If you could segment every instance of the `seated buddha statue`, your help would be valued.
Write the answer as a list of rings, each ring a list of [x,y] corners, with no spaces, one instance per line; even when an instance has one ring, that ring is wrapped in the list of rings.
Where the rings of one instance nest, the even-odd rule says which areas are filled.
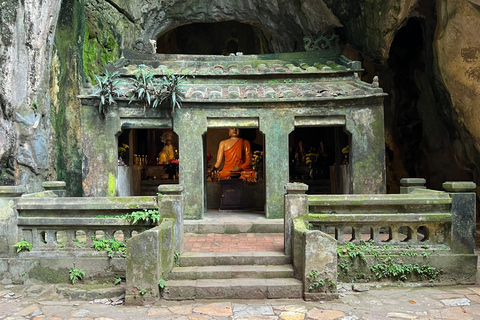
[[[236,174],[240,176],[241,180],[254,181],[254,172],[251,165],[252,161],[251,145],[249,141],[240,138],[240,130],[237,128],[231,128],[228,130],[230,138],[220,142],[217,156],[217,160],[214,166],[214,171],[218,171],[222,166],[223,162],[223,167],[219,173],[220,179],[229,179]]]
[[[175,147],[172,142],[172,135],[168,133],[162,136],[162,142],[164,142],[164,146],[162,150],[160,151],[159,156],[159,163],[162,164],[168,164],[170,160],[175,158]]]

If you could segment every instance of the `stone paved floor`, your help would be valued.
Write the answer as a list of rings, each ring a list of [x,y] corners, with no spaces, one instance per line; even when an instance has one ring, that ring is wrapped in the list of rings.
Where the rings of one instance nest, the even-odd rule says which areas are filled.
[[[16,320],[31,319],[74,320],[143,319],[224,320],[228,319],[237,320],[249,319],[268,320],[322,320],[335,319],[352,320],[425,319],[453,319],[457,320],[480,319],[480,285],[420,288],[407,287],[397,288],[373,288],[363,292],[345,291],[339,300],[324,302],[306,302],[302,300],[250,300],[182,301],[176,302],[158,301],[154,304],[138,307],[134,306],[112,305],[112,300],[84,301],[70,300],[57,294],[53,285],[36,285],[28,286],[0,285],[0,319],[12,319]]]
[[[186,234],[184,238],[184,252],[231,252],[274,251],[283,252],[284,248],[284,237],[282,233],[243,233],[239,234]]]

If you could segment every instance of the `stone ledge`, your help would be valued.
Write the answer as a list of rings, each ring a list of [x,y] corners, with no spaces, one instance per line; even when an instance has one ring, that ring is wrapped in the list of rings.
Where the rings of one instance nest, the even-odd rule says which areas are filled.
[[[458,181],[454,182],[452,181],[448,181],[443,183],[443,188],[448,192],[474,192],[476,188],[476,184],[474,182],[468,181]]]
[[[26,188],[23,186],[0,186],[0,197],[19,197],[26,192]]]

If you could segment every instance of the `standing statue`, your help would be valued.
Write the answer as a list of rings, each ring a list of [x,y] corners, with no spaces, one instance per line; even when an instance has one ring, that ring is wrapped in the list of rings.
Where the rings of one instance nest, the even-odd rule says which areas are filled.
[[[224,161],[223,169],[219,173],[220,179],[230,179],[239,175],[241,179],[249,181],[254,181],[254,172],[251,165],[252,161],[251,145],[250,142],[239,137],[241,131],[237,128],[231,128],[228,130],[230,138],[220,142],[217,156],[217,160],[214,166],[214,171],[217,173]]]

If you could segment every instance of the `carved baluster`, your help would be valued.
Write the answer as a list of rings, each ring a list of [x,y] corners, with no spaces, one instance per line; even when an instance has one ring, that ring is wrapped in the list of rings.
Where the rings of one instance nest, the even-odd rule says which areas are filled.
[[[418,239],[418,226],[412,226],[414,227],[409,227],[410,239],[409,243],[410,242],[415,243],[418,243],[417,237]]]
[[[375,245],[379,245],[381,243],[380,234],[380,227],[375,226],[370,229],[371,236],[371,240],[372,238]]]
[[[95,236],[95,230],[91,229],[87,230],[86,231],[86,243],[85,247],[87,248],[91,248],[93,244],[93,239]]]
[[[343,244],[345,243],[344,236],[344,232],[345,228],[346,227],[343,226],[335,228],[335,236],[339,244]]]
[[[73,240],[75,237],[75,230],[71,229],[67,229],[66,232],[66,247],[72,248],[77,247],[74,241]]]
[[[56,248],[56,241],[55,243],[56,237],[56,230],[46,230],[45,232],[45,236],[46,246],[49,248]]]
[[[395,225],[392,225],[394,226],[391,226],[392,237],[392,241],[393,243],[397,243],[400,242],[399,226]]]
[[[32,250],[40,250],[43,244],[43,243],[41,240],[41,234],[40,236],[41,231],[36,228],[33,228],[32,231],[32,240],[33,246]]]
[[[109,240],[110,239],[112,235],[111,230],[105,229],[103,230],[102,230],[104,234],[104,238],[105,240]]]
[[[128,239],[132,237],[132,231],[134,230],[130,229],[122,229],[122,231],[124,236],[124,240],[125,244],[127,240]]]
[[[351,242],[358,243],[361,238],[361,227],[355,226],[353,227],[352,228],[352,235]]]

